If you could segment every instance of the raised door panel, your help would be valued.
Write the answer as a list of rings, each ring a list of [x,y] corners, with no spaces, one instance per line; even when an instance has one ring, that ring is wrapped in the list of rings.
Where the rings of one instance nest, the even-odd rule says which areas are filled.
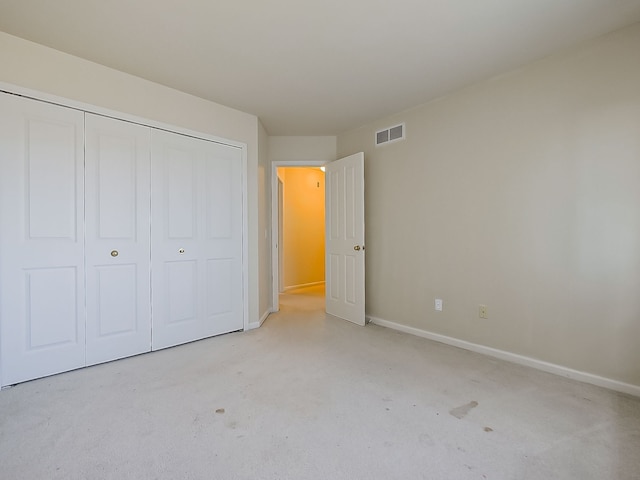
[[[199,189],[198,184],[199,155],[196,149],[191,145],[168,145],[162,153],[162,166],[158,166],[164,170],[163,201],[164,212],[162,212],[166,220],[166,239],[171,240],[196,240],[198,233],[197,228],[199,211],[198,204]],[[177,138],[172,140],[182,143],[184,139],[174,134]]]
[[[164,267],[164,281],[165,291],[168,292],[165,296],[165,307],[167,311],[166,320],[166,324],[172,328],[180,328],[180,324],[186,324],[193,323],[198,321],[198,311],[199,291],[198,293],[199,279],[198,264],[197,260],[179,261],[165,262]]]
[[[201,142],[190,137],[158,130],[152,130],[152,303],[153,313],[152,346],[155,350],[187,342],[201,338],[201,327],[204,305],[204,270],[200,259],[202,214],[202,185],[204,181],[201,170]]]
[[[25,314],[25,324],[26,344],[29,351],[35,351],[45,348],[79,343],[77,324],[77,298],[78,270],[73,267],[61,267],[59,268],[33,268],[24,270],[25,296],[26,303]],[[51,317],[64,319],[56,323],[51,321]]]
[[[0,94],[0,253],[0,313],[2,386],[81,367],[85,364],[84,267],[83,228],[84,209],[83,134],[83,112],[6,94]]]
[[[344,223],[343,219],[344,211],[344,199],[340,194],[344,191],[341,187],[342,175],[342,170],[331,171],[327,169],[326,174],[327,178],[326,185],[327,192],[326,199],[327,204],[326,208],[327,214],[326,227],[327,245],[336,245],[335,250],[328,249],[327,255],[326,278],[327,282],[326,289],[326,300],[328,305],[331,303],[339,304],[343,301],[344,283],[345,274],[344,257],[341,253],[343,249],[338,250],[337,246],[343,243],[344,231],[343,233]]]
[[[357,235],[358,225],[356,218],[358,218],[356,194],[363,193],[358,191],[356,183],[356,166],[352,165],[348,165],[343,169],[344,181],[344,186],[340,195],[344,197],[344,240],[346,243],[344,253],[344,303],[350,308],[356,309],[359,298],[357,284],[359,280],[357,274],[358,264],[363,258],[363,254],[361,250],[354,250],[353,246],[362,243]],[[360,237],[363,238],[363,232],[360,230]]]
[[[87,364],[89,365],[150,351],[151,347],[150,270],[150,129],[136,124],[86,113],[86,204]]]

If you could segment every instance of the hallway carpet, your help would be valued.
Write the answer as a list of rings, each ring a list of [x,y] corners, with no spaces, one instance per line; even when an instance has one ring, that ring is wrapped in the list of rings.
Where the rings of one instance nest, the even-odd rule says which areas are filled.
[[[317,479],[328,480],[355,479],[564,479],[640,479],[640,399],[635,398],[375,326],[360,327],[325,315],[319,289],[308,289],[281,296],[281,312],[270,316],[260,330],[232,334],[21,384],[0,392],[0,477],[4,479],[222,479]]]

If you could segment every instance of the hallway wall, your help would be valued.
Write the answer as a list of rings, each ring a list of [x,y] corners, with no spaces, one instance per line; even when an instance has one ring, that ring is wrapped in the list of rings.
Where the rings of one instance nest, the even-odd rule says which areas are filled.
[[[324,256],[325,252],[324,223],[325,208],[324,201],[324,172],[317,168],[294,167],[278,168],[278,175],[284,183],[284,210],[283,221],[284,238],[282,251],[283,257],[283,284],[284,288],[324,281]]]

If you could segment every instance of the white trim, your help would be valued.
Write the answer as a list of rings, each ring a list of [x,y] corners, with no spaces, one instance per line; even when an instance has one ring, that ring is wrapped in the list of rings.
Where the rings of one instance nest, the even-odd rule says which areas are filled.
[[[248,210],[248,162],[247,147],[245,143],[242,149],[242,237],[242,261],[243,289],[243,328],[245,331],[250,329],[249,314],[249,243],[248,239],[249,233]]]
[[[247,147],[246,143],[228,139],[205,133],[129,114],[61,97],[3,82],[0,82],[0,93],[5,93],[24,97],[64,107],[78,110],[145,126],[206,140],[246,149]]]
[[[242,152],[242,230],[242,264],[243,286],[243,330],[249,329],[249,279],[248,205],[248,148],[246,143],[228,139],[137,116],[128,114],[46,93],[3,82],[0,82],[0,93],[16,95],[81,111],[125,121],[153,128],[240,148]]]
[[[442,343],[489,356],[539,370],[597,386],[635,396],[640,398],[640,386],[626,383],[573,369],[509,352],[477,344],[412,327],[407,326],[379,318],[368,316],[369,321],[374,324]]]
[[[324,284],[325,284],[325,281],[319,281],[315,282],[311,282],[309,283],[296,285],[290,286],[285,287],[284,290],[287,291],[295,289],[310,287],[319,285]]]
[[[261,327],[264,322],[272,312],[271,310],[267,310],[261,317],[258,322],[253,322],[249,323],[248,330],[251,330],[256,329]]]
[[[279,192],[277,170],[277,165],[272,162],[271,177],[271,244],[271,251],[272,297],[272,312],[279,312],[279,290],[280,282],[278,245],[279,239],[279,202],[278,198]]]
[[[310,161],[272,161],[271,178],[271,212],[272,266],[272,312],[279,312],[279,274],[278,233],[277,235],[279,224],[278,199],[277,167],[320,167],[325,165],[331,161],[315,160],[317,161],[308,160]]]

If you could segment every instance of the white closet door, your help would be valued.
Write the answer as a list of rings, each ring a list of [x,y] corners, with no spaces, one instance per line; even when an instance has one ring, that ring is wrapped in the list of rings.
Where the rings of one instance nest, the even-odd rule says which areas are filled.
[[[188,137],[154,130],[152,134],[152,306],[153,313],[152,344],[153,350],[191,341],[200,337],[200,326],[202,315],[202,270],[199,259],[199,232],[201,212],[199,206],[203,181],[199,171],[200,158],[197,141]]]
[[[86,234],[87,354],[87,365],[103,362],[151,351],[150,272],[150,128],[101,116],[86,114],[86,181]]]
[[[242,216],[241,151],[237,148],[176,134],[154,130],[152,134],[152,266],[153,349],[159,349],[243,328],[242,289]]]
[[[206,265],[205,294],[205,313],[202,336],[210,336],[243,329],[242,266],[242,156],[240,148],[205,141],[203,146],[204,154],[204,211],[206,219],[206,227],[203,231],[202,248],[203,261]]]
[[[5,94],[0,94],[0,313],[2,386],[85,366],[85,345],[83,217],[83,112]]]

